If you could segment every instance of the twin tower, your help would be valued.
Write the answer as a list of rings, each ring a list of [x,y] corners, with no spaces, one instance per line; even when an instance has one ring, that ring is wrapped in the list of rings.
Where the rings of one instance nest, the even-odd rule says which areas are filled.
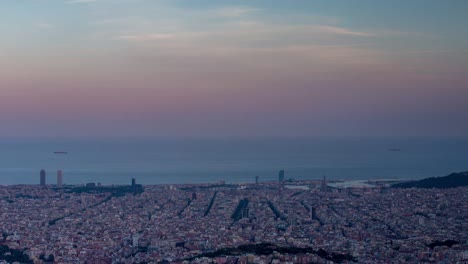
[[[58,170],[57,173],[57,187],[61,188],[63,184],[63,172],[62,170]],[[46,186],[46,172],[43,168],[40,172],[40,186]]]

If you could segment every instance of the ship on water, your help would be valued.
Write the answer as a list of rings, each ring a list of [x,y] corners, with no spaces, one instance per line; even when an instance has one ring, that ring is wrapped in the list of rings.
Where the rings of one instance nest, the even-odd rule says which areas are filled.
[[[55,151],[52,153],[57,154],[68,154],[68,152],[64,151]]]

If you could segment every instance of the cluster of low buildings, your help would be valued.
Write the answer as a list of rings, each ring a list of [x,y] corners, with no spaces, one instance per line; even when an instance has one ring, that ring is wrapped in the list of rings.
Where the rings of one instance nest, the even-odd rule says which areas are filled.
[[[449,189],[398,189],[381,187],[369,188],[324,188],[323,183],[304,183],[300,186],[287,186],[283,183],[271,183],[243,185],[160,185],[144,186],[144,192],[115,197],[108,193],[72,193],[65,189],[27,185],[9,186],[0,186],[0,244],[23,251],[39,264],[41,256],[53,256],[56,263],[234,263],[330,263],[339,261],[311,253],[290,254],[275,252],[263,255],[252,252],[239,252],[233,255],[211,254],[206,253],[250,244],[269,243],[281,248],[310,248],[315,252],[322,250],[335,255],[349,255],[361,263],[468,263],[468,188],[464,187]]]

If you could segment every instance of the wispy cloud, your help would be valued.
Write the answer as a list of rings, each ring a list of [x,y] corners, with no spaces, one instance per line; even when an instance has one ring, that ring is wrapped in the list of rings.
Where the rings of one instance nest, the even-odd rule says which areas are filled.
[[[250,7],[242,6],[232,6],[228,7],[224,7],[220,9],[215,10],[213,13],[216,15],[223,17],[232,18],[236,18],[240,17],[259,11],[259,9]]]
[[[150,32],[134,34],[124,34],[118,35],[113,39],[140,42],[151,42],[160,40],[179,39],[193,40],[194,39],[220,44],[221,43],[229,44],[231,46],[237,43],[249,43],[263,40],[270,40],[275,46],[296,41],[298,45],[305,44],[310,41],[316,41],[323,37],[335,36],[352,37],[370,37],[376,34],[362,31],[356,31],[345,28],[325,25],[279,25],[273,26],[254,21],[236,21],[233,23],[220,24],[220,27],[204,31],[182,31],[162,32]]]
[[[319,25],[321,26],[313,26],[319,31],[325,33],[340,35],[344,35],[357,36],[365,37],[374,36],[374,34],[366,32],[359,31],[355,31],[340,27],[323,25]]]
[[[137,42],[153,41],[160,40],[166,40],[175,38],[175,34],[158,33],[156,34],[145,34],[125,35],[121,35],[116,37],[116,39]]]
[[[87,3],[96,2],[99,0],[70,0],[66,1],[66,3],[72,4],[83,3]]]

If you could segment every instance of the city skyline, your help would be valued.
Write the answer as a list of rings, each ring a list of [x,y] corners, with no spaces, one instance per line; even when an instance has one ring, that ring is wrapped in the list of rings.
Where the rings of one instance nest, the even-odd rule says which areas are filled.
[[[0,137],[292,137],[345,136],[458,137],[467,135],[468,57],[466,1],[394,1],[390,2],[360,1],[249,1],[117,0],[62,0],[58,1],[9,0],[0,2],[0,44]]]

